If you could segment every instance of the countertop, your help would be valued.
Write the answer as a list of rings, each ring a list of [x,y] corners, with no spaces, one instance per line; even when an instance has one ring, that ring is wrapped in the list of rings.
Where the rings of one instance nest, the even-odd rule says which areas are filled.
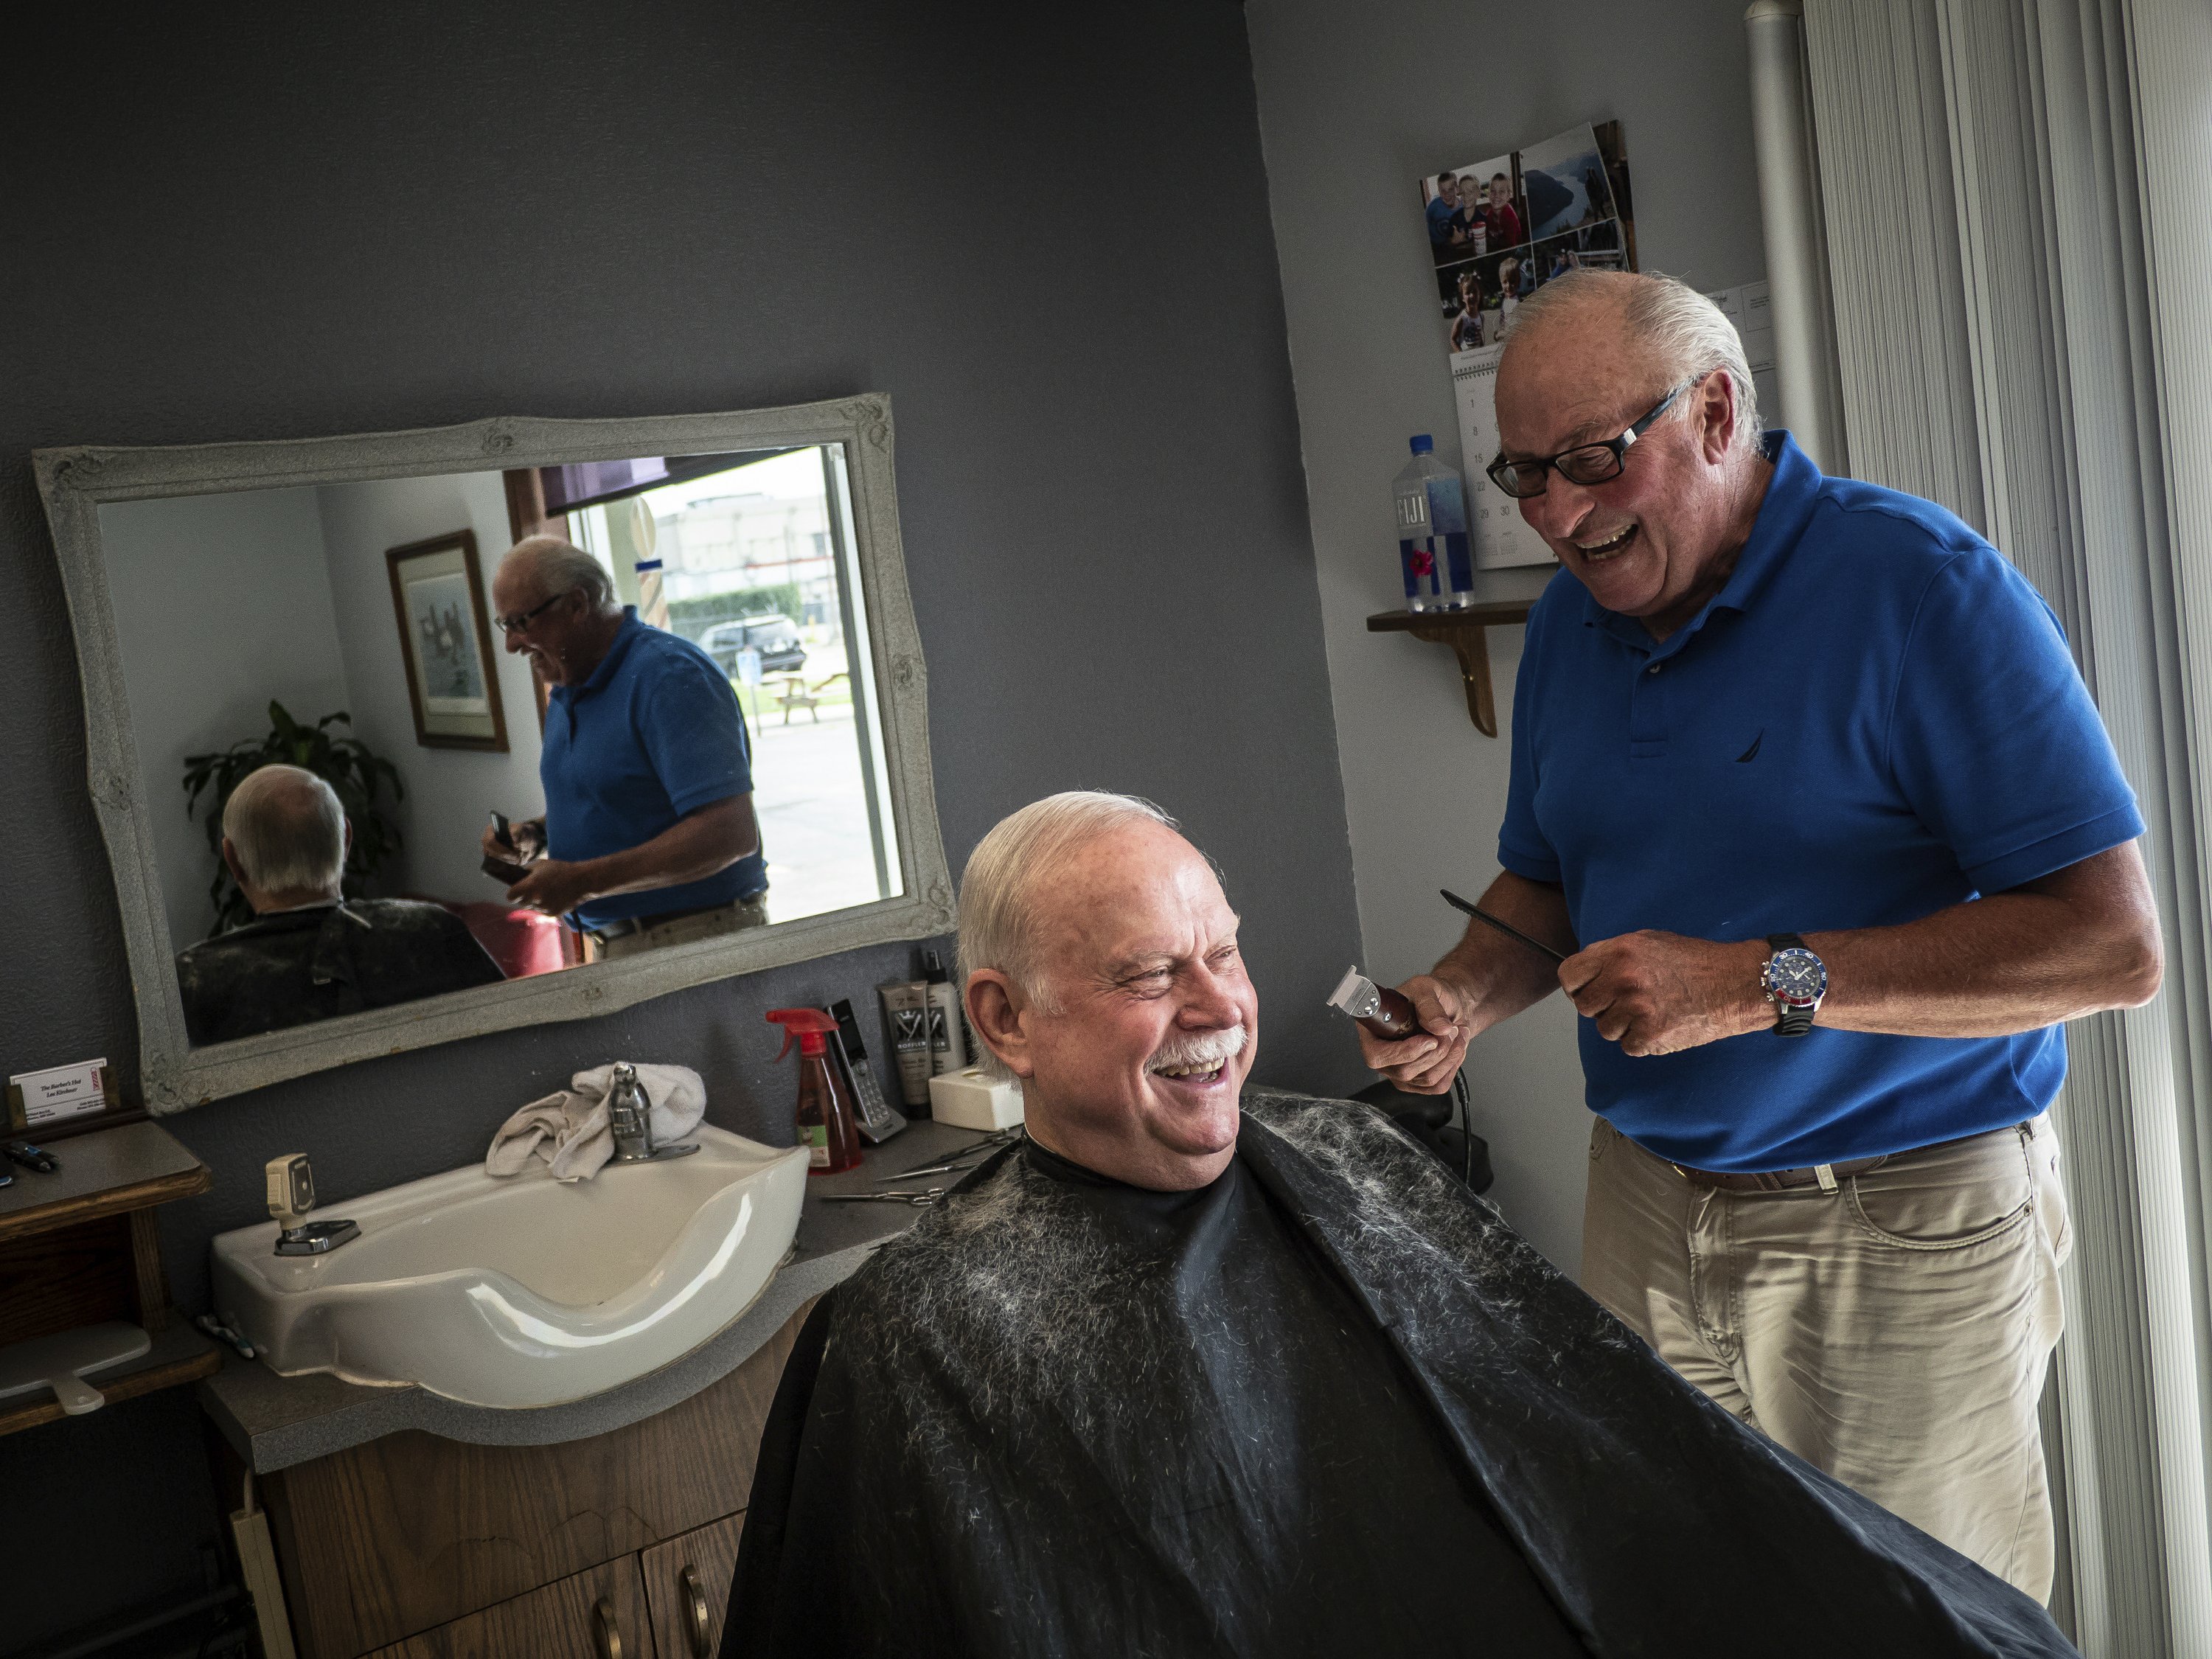
[[[543,1445],[587,1437],[639,1422],[718,1382],[757,1352],[803,1304],[849,1277],[884,1242],[907,1231],[926,1211],[897,1204],[824,1204],[820,1200],[834,1193],[873,1191],[875,1176],[929,1162],[983,1140],[983,1134],[918,1119],[883,1146],[866,1148],[861,1167],[838,1176],[810,1177],[792,1255],[745,1312],[709,1340],[668,1365],[602,1394],[556,1406],[517,1410],[465,1405],[414,1387],[373,1387],[350,1383],[326,1372],[286,1378],[227,1349],[222,1371],[199,1384],[199,1401],[240,1455],[258,1474],[270,1473],[410,1428],[458,1441],[487,1445]],[[957,1176],[920,1178],[915,1187],[953,1183]]]

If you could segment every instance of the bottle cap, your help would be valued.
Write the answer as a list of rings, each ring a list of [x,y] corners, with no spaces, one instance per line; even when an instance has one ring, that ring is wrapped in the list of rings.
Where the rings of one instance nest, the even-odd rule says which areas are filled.
[[[1413,436],[1410,441],[1411,452],[1415,454],[1432,453],[1434,446],[1432,434],[1424,434]]]
[[[926,982],[933,984],[949,982],[949,975],[941,961],[939,952],[931,949],[924,953],[924,978]]]
[[[768,1011],[765,1020],[785,1026],[785,1041],[776,1057],[779,1061],[787,1054],[794,1036],[799,1041],[803,1057],[826,1054],[824,1036],[837,1029],[836,1022],[821,1010],[811,1008],[789,1008]]]

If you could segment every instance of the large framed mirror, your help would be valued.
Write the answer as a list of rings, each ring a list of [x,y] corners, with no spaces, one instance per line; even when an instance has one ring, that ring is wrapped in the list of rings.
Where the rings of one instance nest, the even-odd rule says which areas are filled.
[[[949,932],[955,909],[933,804],[923,655],[912,615],[896,514],[890,400],[876,395],[773,410],[621,420],[491,419],[452,428],[168,448],[82,447],[39,452],[34,459],[61,568],[84,681],[90,791],[114,870],[139,1020],[143,1096],[157,1114],[365,1058],[529,1024],[599,1015],[684,987],[856,947]]]

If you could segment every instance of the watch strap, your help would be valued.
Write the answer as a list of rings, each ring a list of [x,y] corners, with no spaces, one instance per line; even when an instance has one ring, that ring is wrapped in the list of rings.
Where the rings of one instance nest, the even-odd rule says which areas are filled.
[[[1769,994],[1778,1009],[1776,1024],[1772,1029],[1778,1036],[1797,1036],[1808,1033],[1814,1024],[1818,1005],[1795,1005],[1773,996],[1770,987]],[[1783,933],[1766,936],[1772,954],[1792,949],[1807,949],[1802,937],[1793,933]]]

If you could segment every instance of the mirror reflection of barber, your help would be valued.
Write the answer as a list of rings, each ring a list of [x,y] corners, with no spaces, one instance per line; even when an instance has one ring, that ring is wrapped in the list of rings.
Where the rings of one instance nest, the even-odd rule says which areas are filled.
[[[619,957],[766,924],[768,878],[751,799],[750,741],[734,691],[724,672],[693,642],[648,625],[617,601],[611,575],[591,555],[553,536],[524,539],[503,556],[492,582],[492,599],[507,651],[525,654],[549,690],[539,769],[546,810],[542,817],[514,823],[510,845],[489,826],[482,840],[486,856],[527,863],[527,872],[507,890],[507,901],[555,915],[592,937],[605,957]]]

